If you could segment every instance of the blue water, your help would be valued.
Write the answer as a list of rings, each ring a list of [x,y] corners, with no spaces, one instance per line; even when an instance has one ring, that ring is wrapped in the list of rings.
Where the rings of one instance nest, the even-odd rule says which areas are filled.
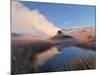
[[[94,50],[89,50],[76,47],[66,47],[64,48],[63,48],[60,50],[61,54],[58,54],[49,59],[48,58],[48,62],[47,60],[43,65],[40,66],[42,67],[40,67],[42,71],[46,71],[50,70],[48,69],[53,70],[52,68],[57,67],[55,68],[59,67],[63,67],[65,63],[69,64],[73,62],[75,59],[83,57],[84,58],[88,58],[92,56],[96,57],[94,56],[96,56],[95,50],[93,51]]]

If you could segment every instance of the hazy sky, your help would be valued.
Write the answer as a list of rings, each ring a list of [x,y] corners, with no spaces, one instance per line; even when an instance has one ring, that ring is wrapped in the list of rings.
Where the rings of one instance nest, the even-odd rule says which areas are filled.
[[[36,9],[42,14],[51,22],[58,27],[66,29],[66,28],[73,27],[78,27],[83,26],[83,27],[87,26],[85,27],[90,26],[95,26],[95,15],[96,11],[95,13],[96,8],[95,6],[77,5],[67,4],[63,4],[47,3],[32,2],[28,2],[22,1],[24,2],[20,2],[26,7],[30,9],[28,10],[35,10],[33,9],[37,10]]]

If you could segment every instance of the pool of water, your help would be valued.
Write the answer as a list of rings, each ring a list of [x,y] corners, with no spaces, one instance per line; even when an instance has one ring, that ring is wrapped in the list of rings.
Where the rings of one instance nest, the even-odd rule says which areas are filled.
[[[75,60],[78,58],[88,58],[92,56],[95,57],[96,55],[95,50],[89,50],[81,48],[75,47],[66,47],[61,49],[54,47],[52,48],[51,48],[47,51],[40,54],[39,54],[37,59],[39,59],[37,61],[39,68],[41,71],[41,72],[54,71],[56,71],[54,70],[59,68],[58,72],[59,70],[60,72],[60,68],[61,69],[66,66],[65,65],[65,64],[69,65],[70,64]]]

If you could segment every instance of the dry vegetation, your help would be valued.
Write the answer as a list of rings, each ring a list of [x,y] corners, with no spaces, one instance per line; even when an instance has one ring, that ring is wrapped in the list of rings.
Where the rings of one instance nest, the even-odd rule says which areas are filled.
[[[85,70],[92,69],[96,69],[96,58],[95,57],[83,58],[82,57],[77,59],[70,65],[73,66],[72,70]]]
[[[75,59],[77,60],[75,60],[69,64],[70,63],[65,62],[62,66],[60,65],[58,65],[60,64],[55,61],[53,65],[56,65],[54,66],[49,66],[49,69],[48,67],[46,71],[48,72],[52,72],[65,71],[70,71],[81,70],[85,70],[96,69],[96,57],[82,58],[83,57],[79,58],[79,57]],[[42,71],[40,70],[40,72],[44,72]]]
[[[36,57],[36,55],[47,50],[49,50],[49,48],[50,48],[55,44],[53,44],[50,42],[44,41],[33,39],[29,40],[16,38],[17,39],[13,38],[12,37],[11,50],[11,74],[23,74],[28,73],[41,72],[41,69],[39,69],[36,62],[35,63]],[[76,70],[80,70],[95,69],[96,67],[96,58],[94,57],[90,57],[92,58],[85,58],[87,59],[82,58],[78,58],[73,62],[70,64],[69,64],[65,62],[64,66],[62,67],[57,68],[55,67],[52,68],[47,70],[47,72],[60,71],[67,71]],[[74,45],[77,45],[75,46],[86,48],[95,50],[96,47],[95,42],[95,33],[92,29],[93,37],[89,37],[89,35],[85,30],[81,30],[77,32],[76,31],[74,32],[70,32],[70,34],[74,36],[71,37],[75,36],[79,36],[81,38],[81,42],[78,42],[80,43],[74,41],[74,43],[73,41]],[[68,44],[72,44],[72,40],[71,43],[69,40],[69,43],[67,40],[66,46],[67,46],[67,42]],[[57,65],[58,66],[56,62],[55,61],[55,65]],[[90,33],[91,31],[92,30],[88,31]],[[69,38],[69,36],[66,37]]]
[[[27,73],[31,73],[35,71],[36,73],[37,69],[36,65],[34,65],[35,63],[35,58],[36,60],[35,55],[42,52],[46,50],[52,46],[53,45],[47,42],[39,41],[39,43],[37,42],[25,42],[25,39],[23,44],[23,40],[20,40],[19,44],[18,42],[13,40],[12,43],[11,49],[12,47],[11,54],[11,73],[14,74],[21,74],[25,73],[23,74]]]

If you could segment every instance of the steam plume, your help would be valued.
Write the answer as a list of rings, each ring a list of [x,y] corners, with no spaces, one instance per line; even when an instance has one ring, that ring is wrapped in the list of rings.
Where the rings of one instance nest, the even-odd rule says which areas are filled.
[[[55,35],[56,35],[56,34],[59,29],[60,28],[55,27],[53,23],[49,22],[45,16],[39,12],[40,11],[36,9],[31,11],[26,7],[23,5],[18,1],[12,1],[12,16],[11,14],[12,18],[12,32],[18,32],[30,34],[38,36],[42,38],[43,37],[48,37],[46,38],[51,37]]]

